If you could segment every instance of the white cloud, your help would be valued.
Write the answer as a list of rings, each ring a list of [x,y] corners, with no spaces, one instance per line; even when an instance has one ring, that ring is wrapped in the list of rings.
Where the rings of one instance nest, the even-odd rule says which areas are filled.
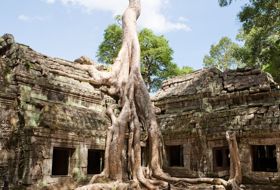
[[[105,11],[109,11],[113,13],[114,15],[121,14],[125,9],[127,4],[127,0],[54,0],[62,2],[62,4],[66,5],[79,6],[86,9],[88,12],[98,10]]]
[[[53,4],[57,1],[55,0],[39,0],[48,4]]]
[[[187,31],[191,29],[185,24],[185,23],[178,20],[174,22],[175,21],[170,21],[162,12],[165,8],[169,6],[169,1],[167,0],[156,0],[150,1],[144,0],[146,1],[142,1],[143,3],[142,15],[140,19],[139,23],[141,26],[149,28],[157,32],[162,32],[160,33],[177,30],[182,30]]]
[[[18,20],[25,22],[39,21],[43,21],[47,18],[36,16],[29,16],[22,14],[18,16],[18,18],[17,16]]]
[[[18,18],[17,16],[18,20],[25,21],[29,21],[31,19],[27,16],[22,14],[23,15],[19,15]]]
[[[188,20],[189,19],[183,16],[181,16],[177,19],[181,22],[187,22]]]
[[[175,21],[170,20],[163,14],[163,10],[168,6],[170,0],[142,0],[142,11],[141,16],[139,22],[140,27],[144,27],[152,29],[153,31],[162,33],[177,30],[182,30],[187,31],[191,29],[187,26],[184,20],[179,19]],[[46,0],[44,1],[54,3],[55,1],[59,1],[66,5],[79,6],[85,9],[90,12],[98,10],[105,11],[111,11],[114,16],[118,14],[122,14],[127,6],[128,2],[127,0]]]
[[[47,0],[45,1],[49,4],[52,4],[56,1],[54,0]]]

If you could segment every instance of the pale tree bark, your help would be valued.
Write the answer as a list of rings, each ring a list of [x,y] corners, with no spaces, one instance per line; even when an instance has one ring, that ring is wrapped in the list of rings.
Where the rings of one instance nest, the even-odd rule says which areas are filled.
[[[151,99],[140,72],[140,48],[136,28],[136,23],[141,11],[140,0],[129,0],[129,5],[122,17],[123,31],[123,41],[121,49],[114,63],[110,72],[99,71],[92,66],[88,70],[92,78],[89,82],[96,84],[108,86],[107,92],[118,99],[118,106],[120,109],[120,113],[116,115],[114,106],[108,106],[107,113],[111,119],[112,125],[108,128],[105,152],[105,166],[102,173],[93,177],[90,184],[76,189],[80,190],[91,189],[109,189],[118,186],[118,189],[158,189],[162,187],[166,187],[169,183],[183,182],[187,184],[194,184],[205,183],[221,185],[228,187],[232,184],[238,184],[233,188],[238,189],[238,186],[241,182],[241,177],[240,162],[232,164],[234,167],[230,181],[226,181],[222,179],[206,178],[198,178],[194,179],[186,178],[174,178],[163,172],[161,164],[162,163],[161,156],[162,143],[161,133],[159,128]],[[148,134],[147,145],[149,149],[149,163],[145,173],[141,165],[141,156],[140,135],[144,128]],[[230,152],[234,162],[239,160],[237,144],[235,138],[229,138]],[[103,181],[111,181],[107,183],[100,183]]]
[[[239,185],[241,184],[242,180],[242,176],[240,158],[239,153],[238,146],[236,138],[236,134],[233,132],[226,131],[226,138],[228,142],[229,146],[230,154],[230,176],[228,182],[228,186],[229,186],[233,189],[239,189]]]

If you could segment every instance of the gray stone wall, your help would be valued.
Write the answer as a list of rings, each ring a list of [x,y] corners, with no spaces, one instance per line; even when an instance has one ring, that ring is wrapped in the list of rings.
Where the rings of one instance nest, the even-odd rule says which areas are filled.
[[[100,87],[89,84],[90,77],[87,70],[74,68],[75,63],[55,58],[51,58],[36,52],[27,46],[15,43],[12,36],[6,35],[0,39],[0,163],[0,187],[2,182],[2,175],[9,175],[11,183],[16,184],[20,183],[28,185],[35,184],[42,186],[60,182],[69,178],[78,177],[83,178],[87,173],[87,157],[88,149],[104,149],[105,143],[105,130],[111,122],[105,113],[105,107],[107,103],[113,102],[111,98],[101,92]],[[244,183],[275,184],[280,184],[280,113],[279,109],[280,99],[280,92],[279,87],[268,74],[256,69],[241,69],[234,71],[227,71],[223,73],[216,69],[204,69],[185,76],[173,78],[164,82],[161,89],[154,98],[155,105],[158,109],[158,119],[163,135],[165,146],[182,145],[183,167],[168,167],[168,159],[164,161],[164,169],[173,175],[194,177],[211,176],[224,177],[228,175],[228,170],[215,171],[213,160],[213,149],[219,147],[226,147],[225,131],[231,130],[236,132],[240,151]],[[277,161],[278,172],[253,172],[252,167],[252,145],[275,145]],[[69,148],[73,150],[69,167],[69,175],[62,178],[58,176],[52,176],[51,169],[54,147]]]
[[[0,38],[0,130],[0,187],[2,182],[2,176],[9,175],[11,184],[24,184],[26,185],[37,184],[45,185],[57,182],[68,177],[63,178],[55,176],[51,176],[52,152],[54,147],[69,148],[75,150],[72,156],[69,171],[69,178],[76,176],[81,177],[86,176],[87,158],[87,149],[104,149],[105,143],[106,128],[110,125],[110,121],[105,112],[105,106],[108,102],[112,102],[111,98],[101,92],[98,86],[89,85],[89,73],[85,70],[74,67],[80,63],[71,62],[55,58],[51,58],[36,52],[27,46],[15,43],[12,36],[6,35]]]
[[[161,89],[154,98],[154,103],[158,110],[158,118],[162,131],[166,145],[173,144],[184,145],[184,156],[186,165],[182,168],[171,168],[166,165],[166,170],[180,176],[227,176],[229,171],[215,171],[213,162],[213,148],[228,146],[225,137],[225,132],[229,130],[236,132],[240,151],[243,177],[245,183],[276,184],[280,184],[280,156],[279,152],[280,132],[280,116],[279,112],[280,94],[279,86],[273,80],[270,75],[257,69],[249,69],[221,72],[216,69],[204,69],[182,77],[178,77],[165,81]],[[252,170],[252,145],[276,145],[276,154],[278,165],[278,172],[256,172]]]

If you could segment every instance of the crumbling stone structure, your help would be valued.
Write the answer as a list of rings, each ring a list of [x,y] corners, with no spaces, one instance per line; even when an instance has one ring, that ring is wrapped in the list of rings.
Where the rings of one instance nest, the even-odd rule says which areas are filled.
[[[74,177],[80,179],[89,174],[99,173],[102,168],[102,160],[105,143],[106,128],[110,125],[110,121],[105,112],[105,107],[106,101],[112,101],[102,94],[99,88],[91,85],[87,82],[82,82],[74,78],[77,77],[88,79],[89,75],[86,71],[80,70],[75,67],[76,63],[71,62],[55,58],[51,58],[36,52],[27,46],[15,43],[12,35],[5,35],[1,38],[0,47],[0,147],[0,175],[2,183],[2,176],[9,176],[9,181],[14,184],[30,185],[35,183],[44,186],[64,180],[70,177]],[[71,74],[73,78],[58,74],[63,72]],[[95,162],[95,165],[88,165],[88,162]]]
[[[167,80],[154,98],[155,106],[159,108],[158,117],[166,147],[166,156],[165,169],[173,175],[194,177],[205,176],[214,176],[225,177],[229,175],[229,166],[228,147],[225,135],[225,131],[235,131],[237,135],[242,169],[243,183],[248,184],[261,184],[278,185],[277,189],[280,184],[280,113],[279,109],[280,99],[280,92],[278,84],[275,83],[270,75],[257,69],[245,69],[247,68],[222,72],[216,69],[206,69],[200,70],[188,75]]]
[[[30,47],[15,43],[12,35],[4,35],[0,40],[0,178],[0,188],[3,182],[3,176],[8,176],[11,184],[36,185],[37,188],[46,186],[70,179],[82,180],[91,175],[100,172],[103,166],[106,129],[110,124],[110,120],[105,113],[106,105],[113,103],[113,99],[101,91],[101,87],[90,84],[90,75],[80,61],[72,62],[56,58],[51,58],[34,51]],[[256,69],[239,69],[235,71],[220,72],[216,69],[203,69],[188,75],[167,80],[154,98],[154,103],[156,107],[165,145],[164,158],[164,167],[166,171],[175,176],[188,177],[217,176],[226,178],[229,174],[229,166],[228,147],[225,137],[225,132],[231,130],[237,133],[244,183],[265,185],[270,188],[280,184],[280,92],[279,87],[268,74]],[[142,158],[146,158],[144,146]]]

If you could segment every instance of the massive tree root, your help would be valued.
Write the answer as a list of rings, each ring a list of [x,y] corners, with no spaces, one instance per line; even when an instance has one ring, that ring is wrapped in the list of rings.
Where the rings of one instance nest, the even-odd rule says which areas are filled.
[[[194,179],[186,178],[174,178],[163,172],[161,165],[161,135],[152,103],[140,72],[140,48],[136,28],[136,22],[141,12],[140,0],[129,0],[129,5],[124,14],[122,19],[123,27],[123,41],[121,49],[112,67],[111,72],[98,71],[92,67],[89,71],[92,77],[92,83],[107,86],[107,92],[118,99],[118,106],[120,109],[120,113],[116,113],[113,106],[108,106],[107,113],[111,117],[112,125],[107,132],[107,136],[105,154],[105,166],[102,173],[93,177],[90,185],[77,188],[78,190],[93,189],[112,189],[118,187],[118,189],[159,189],[162,187],[167,187],[171,184],[182,182],[188,184],[193,184],[206,183],[216,185],[221,185],[231,189],[239,189],[238,185],[241,183],[241,172],[237,144],[234,134],[227,134],[230,149],[231,161],[231,171],[230,180],[226,181],[222,179],[206,178],[198,178]],[[149,149],[149,163],[145,173],[141,165],[141,154],[140,137],[141,131],[146,131],[148,135],[147,141],[147,145]],[[100,183],[105,181],[109,183]]]

